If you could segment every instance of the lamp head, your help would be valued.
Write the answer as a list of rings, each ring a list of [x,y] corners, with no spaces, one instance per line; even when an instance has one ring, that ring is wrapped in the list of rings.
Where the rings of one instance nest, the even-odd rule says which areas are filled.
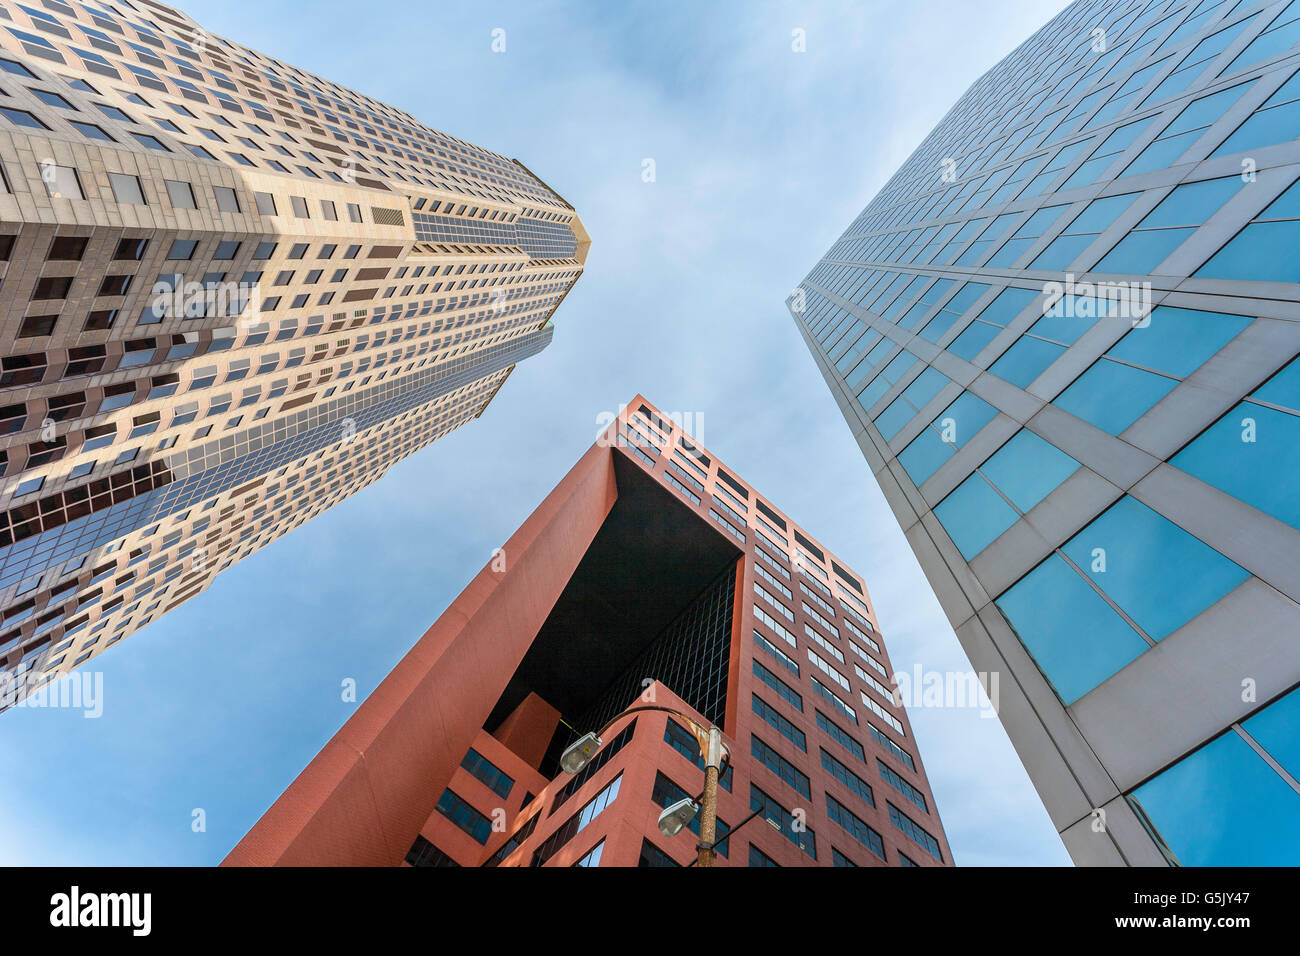
[[[582,771],[589,763],[592,757],[602,745],[602,740],[594,733],[588,732],[567,748],[562,755],[560,761],[561,768],[568,774],[576,774]]]
[[[658,819],[658,828],[665,837],[673,837],[693,820],[699,810],[699,806],[688,796],[671,804],[663,810]]]

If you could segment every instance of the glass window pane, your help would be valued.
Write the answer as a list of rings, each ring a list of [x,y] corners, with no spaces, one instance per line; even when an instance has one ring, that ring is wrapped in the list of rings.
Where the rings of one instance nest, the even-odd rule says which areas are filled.
[[[1154,640],[1162,640],[1250,577],[1246,571],[1131,496],[1124,497],[1063,546],[1064,553],[1090,576],[1096,585]]]
[[[1300,494],[1296,493],[1295,476],[1300,473],[1300,417],[1251,403],[1241,403],[1197,438],[1194,442],[1171,460],[1172,465],[1293,527],[1300,528]]]
[[[969,560],[981,552],[1020,518],[1014,509],[1002,499],[977,472],[969,477],[934,508],[934,513],[964,557]]]
[[[1061,556],[1054,554],[995,601],[1021,641],[1065,704],[1070,705],[1151,647]],[[1052,613],[1042,613],[1049,606]]]
[[[980,469],[985,475],[1017,508],[1026,513],[1030,510],[1078,469],[1080,463],[1028,429],[1022,429],[997,451]]]
[[[1133,796],[1180,863],[1187,866],[1221,865],[1261,866],[1292,865],[1300,852],[1300,796],[1234,731],[1227,732],[1135,790]]]
[[[1066,350],[1062,346],[1029,337],[1022,337],[990,367],[989,371],[1005,380],[1025,389]]]
[[[1177,380],[1103,359],[1089,368],[1054,401],[1054,405],[1113,435],[1119,435],[1177,385]]]

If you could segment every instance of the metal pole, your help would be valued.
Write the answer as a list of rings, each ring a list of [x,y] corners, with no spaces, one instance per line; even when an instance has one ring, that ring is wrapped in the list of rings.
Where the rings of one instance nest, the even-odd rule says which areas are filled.
[[[702,801],[702,807],[700,841],[698,846],[697,865],[701,867],[712,867],[714,862],[714,844],[716,833],[717,794],[722,747],[720,729],[712,725],[709,730],[708,745],[705,757],[705,785]]]

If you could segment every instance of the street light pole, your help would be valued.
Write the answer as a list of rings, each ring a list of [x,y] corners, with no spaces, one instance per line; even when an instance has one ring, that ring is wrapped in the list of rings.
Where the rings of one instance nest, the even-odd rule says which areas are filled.
[[[667,836],[673,836],[700,811],[700,840],[697,846],[697,858],[691,865],[710,867],[714,865],[717,812],[717,788],[724,765],[729,766],[731,757],[729,749],[722,741],[721,730],[714,724],[707,729],[680,711],[660,705],[640,705],[628,708],[613,718],[597,733],[587,732],[566,749],[560,759],[561,768],[567,773],[576,774],[586,768],[595,754],[603,745],[602,735],[619,720],[633,713],[648,711],[665,712],[683,722],[695,737],[705,764],[705,789],[697,801],[688,797],[668,806],[660,817],[660,829]]]
[[[700,842],[697,846],[697,865],[701,867],[712,867],[715,859],[715,851],[717,796],[722,748],[721,733],[717,726],[709,727],[705,759],[705,786],[702,799]]]

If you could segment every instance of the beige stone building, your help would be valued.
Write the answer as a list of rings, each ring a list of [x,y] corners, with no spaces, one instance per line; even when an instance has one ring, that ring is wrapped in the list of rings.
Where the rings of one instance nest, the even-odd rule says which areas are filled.
[[[383,475],[390,465],[481,414],[519,361],[547,347],[552,315],[581,272],[590,241],[572,207],[521,164],[423,125],[400,110],[207,32],[181,12],[146,0],[26,5],[0,0],[0,270],[0,464],[0,710],[205,589],[219,572]]]

